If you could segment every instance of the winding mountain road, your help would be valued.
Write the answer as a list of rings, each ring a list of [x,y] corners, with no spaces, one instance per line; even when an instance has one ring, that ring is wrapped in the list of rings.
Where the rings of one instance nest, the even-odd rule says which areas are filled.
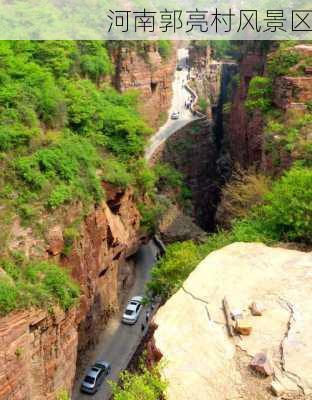
[[[198,117],[193,115],[191,111],[185,107],[185,102],[190,100],[191,96],[189,92],[184,85],[187,81],[188,70],[187,65],[187,61],[189,53],[187,48],[180,48],[177,55],[178,63],[184,68],[180,71],[176,70],[172,85],[173,93],[171,106],[166,123],[151,137],[145,152],[145,158],[148,160],[159,146],[175,132],[193,120],[199,119]],[[174,112],[179,112],[180,116],[178,120],[172,120],[170,116]]]
[[[88,366],[75,383],[72,395],[72,400],[108,400],[111,396],[111,391],[110,387],[106,381],[101,385],[98,391],[95,395],[91,396],[80,392],[80,385],[85,373],[93,363],[99,360],[104,360],[111,363],[112,369],[108,379],[114,381],[118,381],[119,373],[125,369],[142,339],[141,324],[145,318],[145,310],[143,309],[139,319],[135,325],[131,326],[125,325],[121,323],[121,316],[123,311],[112,317],[99,338],[98,343],[88,357]],[[136,256],[136,272],[135,283],[130,292],[129,297],[130,298],[136,295],[144,295],[145,285],[149,278],[151,269],[155,261],[158,250],[152,239],[148,244],[142,245]]]
[[[86,362],[87,366],[75,382],[72,395],[72,400],[86,400],[92,398],[92,400],[108,400],[111,396],[111,391],[110,387],[106,381],[101,385],[97,393],[92,396],[84,394],[80,392],[80,385],[84,375],[91,365],[98,360],[104,360],[111,363],[112,369],[108,379],[114,381],[118,381],[119,374],[126,368],[142,338],[141,325],[145,318],[145,310],[143,310],[137,323],[132,326],[128,326],[121,323],[121,318],[123,310],[121,312],[112,317],[99,338],[98,343],[92,351],[88,355]],[[173,90],[172,102],[167,122],[151,137],[145,155],[146,159],[149,159],[157,148],[162,143],[175,132],[193,120],[199,119],[193,115],[191,111],[185,107],[185,103],[191,99],[191,94],[184,86],[187,81],[188,70],[187,66],[188,52],[188,48],[182,48],[178,50],[178,64],[184,68],[180,71],[176,70],[174,80],[172,84]],[[155,262],[158,249],[152,240],[147,244],[142,246],[137,254],[135,283],[129,294],[129,299],[134,296],[144,294],[146,284],[150,276],[150,271]],[[179,112],[179,120],[173,120],[170,117],[173,112]]]

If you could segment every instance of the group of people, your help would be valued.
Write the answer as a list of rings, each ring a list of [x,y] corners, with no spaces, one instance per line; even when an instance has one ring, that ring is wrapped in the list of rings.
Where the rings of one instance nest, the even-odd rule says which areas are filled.
[[[185,100],[185,108],[187,109],[191,109],[192,104],[194,99],[191,97],[190,96],[188,100]]]

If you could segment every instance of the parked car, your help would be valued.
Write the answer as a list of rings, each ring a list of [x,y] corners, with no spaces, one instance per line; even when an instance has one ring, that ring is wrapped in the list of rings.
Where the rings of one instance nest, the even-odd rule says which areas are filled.
[[[173,112],[171,115],[171,119],[174,120],[180,119],[179,118],[179,112]]]
[[[123,323],[132,325],[136,323],[143,308],[143,297],[141,296],[136,296],[131,299],[128,304],[123,315],[122,320]]]
[[[178,63],[177,68],[178,71],[182,71],[183,69],[183,67],[180,63],[179,65]]]
[[[108,363],[104,361],[97,361],[88,371],[84,379],[81,384],[81,388],[80,386],[81,391],[89,394],[93,394],[96,393],[99,387],[103,382],[106,376],[108,376],[111,370],[111,365]]]

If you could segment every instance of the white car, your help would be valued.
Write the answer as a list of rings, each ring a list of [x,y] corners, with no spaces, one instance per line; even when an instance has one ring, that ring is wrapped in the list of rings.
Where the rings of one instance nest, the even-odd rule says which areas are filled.
[[[123,315],[122,320],[123,323],[132,325],[136,323],[143,308],[143,297],[141,296],[134,296],[129,302],[127,306]]]
[[[171,115],[171,119],[174,120],[180,119],[179,118],[179,112],[173,112]]]

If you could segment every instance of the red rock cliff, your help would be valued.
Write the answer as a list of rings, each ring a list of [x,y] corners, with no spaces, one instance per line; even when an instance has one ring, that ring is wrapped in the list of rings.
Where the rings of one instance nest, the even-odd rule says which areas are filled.
[[[75,375],[78,335],[76,321],[76,310],[66,313],[56,309],[53,316],[46,312],[33,310],[13,313],[1,319],[0,326],[0,400],[46,400],[55,399],[57,393],[65,388],[70,390]]]
[[[266,151],[266,147],[268,147],[268,139],[264,134],[264,119],[260,112],[256,110],[252,112],[247,111],[244,104],[247,97],[249,83],[253,76],[258,75],[262,75],[266,73],[266,62],[269,54],[256,47],[251,51],[246,47],[239,65],[239,83],[232,100],[231,110],[229,116],[225,117],[226,133],[225,131],[226,138],[229,144],[229,149],[233,160],[240,163],[243,167],[247,167],[251,165],[256,165],[272,173],[278,173],[289,166],[296,157],[296,150],[291,152],[286,150],[278,143],[279,139],[278,135],[273,135],[270,147],[273,146],[275,154],[274,157],[278,159],[278,167],[273,159],[272,150]],[[288,119],[292,119],[294,115],[298,115],[306,113],[306,103],[312,100],[312,71],[310,67],[306,67],[299,64],[294,67],[295,72],[290,70],[293,76],[280,76],[274,79],[272,85],[272,97],[273,107],[279,111],[284,118],[286,125]],[[307,59],[312,57],[312,46],[308,45],[298,45],[291,49]]]
[[[237,89],[234,94],[231,110],[227,124],[228,128],[226,135],[229,141],[229,149],[233,160],[240,163],[243,167],[247,167],[248,165],[261,162],[262,154],[262,136],[263,122],[260,114],[256,113],[250,116],[245,108],[244,103],[247,97],[249,83],[253,76],[262,74],[264,68],[265,56],[256,48],[253,52],[248,51],[243,57],[239,65],[239,84]]]
[[[142,114],[148,121],[151,126],[155,127],[159,125],[159,118],[161,118],[161,113],[166,113],[170,105],[172,93],[172,81],[176,63],[175,50],[172,56],[167,60],[162,59],[154,45],[149,45],[144,52],[144,56],[139,54],[137,50],[125,47],[115,51],[113,57],[115,61],[116,68],[115,85],[121,92],[131,88],[138,89],[140,93],[141,103],[140,110]]]
[[[81,285],[81,295],[79,307],[66,313],[56,309],[52,314],[38,310],[16,312],[0,319],[0,400],[37,400],[56,399],[57,393],[62,389],[71,390],[76,370],[76,362],[78,351],[84,349],[95,339],[97,330],[102,329],[109,316],[119,308],[123,293],[132,282],[134,275],[134,264],[130,258],[136,251],[140,243],[139,234],[139,214],[134,202],[133,193],[129,190],[119,190],[106,186],[107,201],[91,210],[80,226],[79,235],[75,240],[69,256],[62,255],[64,248],[63,230],[83,213],[79,205],[67,210],[62,222],[51,226],[47,235],[47,240],[38,240],[30,228],[24,229],[17,224],[11,230],[19,236],[13,237],[8,246],[13,250],[19,250],[29,255],[40,254],[41,258],[49,258],[62,264],[71,270],[73,276]]]

